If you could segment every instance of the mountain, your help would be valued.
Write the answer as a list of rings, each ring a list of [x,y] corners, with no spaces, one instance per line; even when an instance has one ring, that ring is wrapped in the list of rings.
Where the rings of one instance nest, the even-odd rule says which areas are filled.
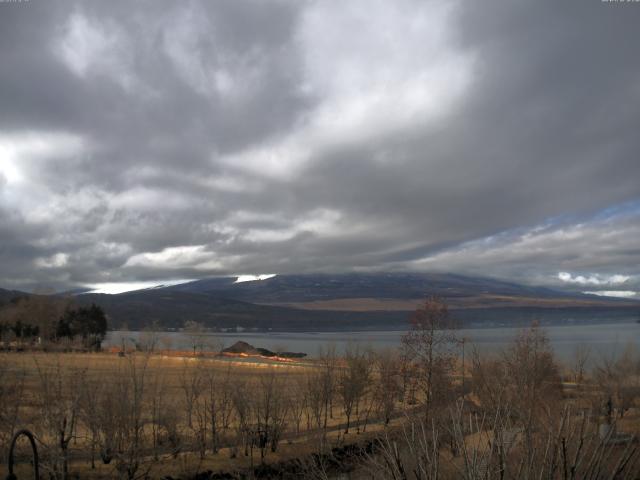
[[[355,311],[392,310],[410,311],[427,296],[443,297],[452,308],[470,308],[520,306],[601,306],[640,305],[637,301],[600,297],[578,293],[567,293],[544,287],[528,286],[492,279],[446,274],[390,273],[383,274],[283,275],[260,281],[235,283],[233,278],[205,279],[168,287],[167,291],[198,293],[236,299],[253,303],[319,310],[351,310]]]
[[[448,303],[454,316],[464,322],[478,324],[528,323],[534,320],[545,322],[597,321],[603,319],[636,319],[640,310],[640,302],[626,299],[606,298],[576,293],[566,293],[543,287],[532,287],[491,279],[444,274],[384,273],[386,274],[282,275],[265,280],[237,283],[235,278],[213,278],[160,288],[147,289],[114,295],[98,294],[82,294],[77,297],[81,303],[97,303],[106,309],[115,327],[124,324],[136,329],[155,322],[168,327],[180,327],[188,320],[195,320],[216,328],[246,328],[282,330],[311,330],[389,328],[402,328],[406,326],[408,316],[426,296],[439,295]]]
[[[491,279],[448,274],[378,273],[374,274],[334,274],[282,275],[259,281],[236,282],[236,278],[210,278],[182,284],[140,290],[112,295],[78,291],[74,296],[77,302],[84,305],[95,303],[103,307],[109,315],[111,328],[120,328],[125,325],[132,329],[140,329],[155,322],[165,327],[181,328],[187,320],[199,321],[209,328],[226,329],[292,330],[391,329],[405,328],[410,314],[427,296],[436,295],[442,297],[449,306],[453,317],[466,324],[482,325],[524,324],[536,320],[542,323],[593,322],[608,320],[634,321],[640,317],[640,302],[635,300],[599,297],[592,295],[562,292],[544,287],[527,286]],[[0,289],[0,304],[25,293]]]
[[[96,303],[105,309],[114,327],[118,328],[125,324],[132,329],[139,329],[156,322],[166,327],[181,328],[187,320],[194,320],[200,322],[211,328],[231,328],[289,330],[317,330],[338,329],[348,325],[359,325],[380,328],[390,322],[396,324],[407,316],[395,311],[393,315],[388,315],[384,312],[336,312],[308,311],[287,307],[257,304],[223,297],[215,293],[198,293],[173,291],[169,288],[143,290],[114,295],[100,294],[85,294],[75,297],[80,304]]]
[[[19,297],[27,296],[30,295],[24,292],[13,290],[7,290],[0,288],[0,306],[1,306],[7,303],[12,299]]]

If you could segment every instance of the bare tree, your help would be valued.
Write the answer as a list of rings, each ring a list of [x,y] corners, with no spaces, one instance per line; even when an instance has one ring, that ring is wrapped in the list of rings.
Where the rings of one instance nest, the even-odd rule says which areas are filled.
[[[439,427],[436,423],[426,427],[423,421],[409,420],[398,436],[386,431],[375,452],[367,456],[364,467],[370,478],[376,480],[418,478],[422,480],[433,480],[441,478],[459,478],[467,480],[501,479],[505,480],[528,479],[585,479],[594,480],[603,478],[616,479],[636,479],[640,473],[640,452],[631,440],[620,446],[599,436],[595,430],[595,425],[587,421],[587,417],[566,409],[548,425],[533,432],[534,437],[531,442],[526,442],[520,432],[514,428],[508,406],[502,406],[492,415],[465,415],[464,402],[459,402],[451,411],[446,425]],[[460,456],[444,455],[439,447],[441,435],[450,434]]]
[[[10,367],[7,361],[6,355],[0,353],[0,454],[2,459],[7,458],[9,442],[20,425],[25,419],[22,415],[26,414],[23,407],[22,399],[25,388],[25,381],[26,373],[22,367]]]
[[[161,339],[160,335],[161,327],[158,321],[153,321],[151,324],[143,329],[139,337],[139,344],[141,351],[153,353],[157,348],[159,344]]]
[[[326,430],[329,418],[333,418],[333,404],[335,395],[337,363],[338,358],[335,349],[335,345],[330,345],[325,349],[321,347],[319,350],[318,358],[320,366],[320,377],[319,379],[321,391],[321,397],[325,403],[323,410],[324,414],[323,429]]]
[[[511,382],[510,373],[503,362],[502,359],[494,355],[486,355],[482,356],[475,348],[472,353],[472,386],[473,392],[480,402],[484,410],[491,412],[497,412],[502,406],[510,403],[512,396],[516,394],[515,390],[512,386]]]
[[[520,415],[522,420],[529,429],[534,417],[537,413],[547,414],[558,406],[562,395],[562,390],[558,366],[546,332],[534,324],[531,328],[523,330],[517,335],[512,345],[503,355],[503,360],[514,385],[514,393],[512,399],[512,408],[513,412]]]
[[[107,394],[103,378],[92,378],[87,375],[82,378],[80,401],[80,420],[89,434],[90,460],[92,470],[96,468],[95,462],[96,456],[96,452],[100,444],[100,429],[101,425],[100,418],[96,410],[100,405],[102,396]]]
[[[327,381],[326,372],[322,371],[315,371],[311,370],[306,376],[306,382],[308,405],[308,418],[307,423],[312,425],[320,434],[319,450],[323,449],[326,431],[326,424],[327,412],[329,401],[327,397],[329,394],[329,390],[327,387]]]
[[[205,343],[204,340],[204,336],[206,332],[205,328],[203,324],[199,322],[191,320],[184,321],[184,331],[188,338],[191,346],[193,350],[193,354],[196,355],[198,350],[203,351]]]
[[[204,458],[208,441],[208,432],[210,425],[210,420],[209,416],[210,412],[209,398],[206,394],[207,380],[203,364],[199,359],[188,359],[183,359],[183,366],[180,378],[180,385],[183,396],[183,407],[185,415],[185,423],[191,434],[191,438],[196,442],[191,446],[200,453],[200,458]]]
[[[40,431],[39,437],[45,440],[45,463],[53,477],[65,480],[69,477],[69,447],[71,442],[77,434],[77,426],[80,414],[80,409],[82,386],[86,372],[84,369],[66,369],[61,366],[60,359],[56,357],[56,362],[52,365],[43,364],[35,360],[38,374],[38,394],[36,402],[38,417],[35,425]]]
[[[519,427],[524,430],[527,440],[532,442],[532,432],[541,425],[542,420],[547,423],[560,413],[562,390],[558,367],[546,333],[535,324],[530,328],[520,331],[508,348],[496,356],[481,358],[476,351],[474,354],[472,374],[473,378],[473,388],[483,408],[494,415],[507,405],[511,416]]]
[[[579,389],[580,384],[584,382],[585,376],[586,367],[588,362],[591,355],[591,349],[588,345],[582,344],[578,344],[574,350],[573,355],[572,370],[573,378]]]
[[[275,452],[284,429],[287,411],[287,404],[284,393],[284,382],[281,374],[277,374],[275,370],[272,369],[260,375],[254,400],[253,407],[255,412],[254,416],[256,423],[253,429],[254,440],[258,443],[262,460],[264,460],[267,448],[270,447],[271,451]]]
[[[290,417],[295,427],[295,432],[298,436],[301,432],[301,425],[304,414],[309,415],[308,392],[306,382],[307,380],[305,376],[301,375],[295,375],[290,386],[290,393],[288,397],[288,409]],[[310,429],[310,422],[307,420],[307,429]]]
[[[640,358],[635,344],[631,343],[626,347],[617,363],[617,367],[619,371],[621,380],[617,386],[617,393],[619,405],[619,411],[620,419],[628,411],[635,406],[637,397],[640,397]]]
[[[374,361],[372,352],[369,352],[367,368],[369,371],[368,375],[369,381],[365,386],[365,389],[356,405],[356,412],[357,432],[360,433],[360,431],[366,432],[367,427],[372,414],[377,406],[375,394],[373,377]]]
[[[246,381],[238,379],[233,385],[232,396],[232,400],[235,416],[236,442],[235,447],[231,449],[231,456],[235,457],[236,453],[239,448],[244,448],[244,456],[252,455],[253,446],[251,442],[251,436],[253,413],[253,407],[252,402],[253,398]]]
[[[430,297],[414,313],[411,318],[411,329],[402,339],[408,363],[416,375],[417,384],[422,396],[424,404],[425,419],[430,419],[434,403],[444,403],[450,399],[452,391],[451,377],[454,367],[455,349],[458,343],[457,338],[453,329],[454,325],[449,315],[447,307],[443,300],[436,297]]]
[[[208,410],[209,426],[211,441],[211,448],[213,453],[217,453],[221,442],[221,437],[229,427],[229,423],[232,410],[232,391],[231,366],[229,365],[225,373],[220,376],[215,369],[209,369],[206,371],[205,386],[205,403]]]
[[[610,422],[614,409],[621,419],[629,409],[635,405],[635,401],[640,395],[640,361],[634,344],[628,344],[621,354],[616,353],[606,356],[602,356],[594,365],[593,375],[601,395],[600,405],[607,405],[605,414]]]
[[[107,408],[112,410],[107,416],[108,421],[114,424],[106,426],[106,439],[110,435],[114,436],[115,449],[112,453],[115,460],[116,471],[120,477],[133,480],[147,476],[152,464],[152,459],[145,456],[146,439],[145,426],[147,419],[145,415],[148,406],[149,368],[149,355],[138,356],[132,355],[124,358],[112,385],[115,402],[108,401]]]
[[[200,362],[194,364],[194,360],[186,358],[183,361],[183,365],[179,381],[180,386],[183,396],[183,403],[185,415],[185,421],[188,428],[193,429],[193,419],[195,406],[204,389],[204,383],[205,381]]]
[[[388,425],[395,412],[397,402],[401,397],[402,392],[401,381],[401,360],[396,352],[391,350],[387,350],[376,353],[376,364],[377,376],[374,388],[374,396],[378,413],[382,417],[385,426]]]
[[[180,438],[177,427],[178,422],[177,413],[177,405],[173,405],[170,395],[165,375],[160,372],[156,372],[149,376],[148,389],[149,399],[148,406],[151,440],[151,444],[154,460],[158,462],[160,455],[161,447],[165,446],[169,448],[171,454],[175,456],[180,449]]]
[[[345,366],[339,370],[337,382],[337,390],[342,402],[343,409],[346,419],[345,434],[349,433],[350,424],[352,413],[359,410],[360,403],[366,392],[368,386],[370,382],[371,366],[370,358],[365,352],[361,352],[357,346],[350,345],[347,349],[345,355]]]

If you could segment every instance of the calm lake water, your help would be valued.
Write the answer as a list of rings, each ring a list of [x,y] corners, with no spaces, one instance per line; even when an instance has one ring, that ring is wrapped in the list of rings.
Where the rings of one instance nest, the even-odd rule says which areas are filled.
[[[404,331],[367,331],[347,332],[252,332],[203,334],[196,340],[206,346],[222,345],[226,347],[240,340],[244,341],[253,345],[275,351],[305,352],[311,357],[316,356],[320,348],[332,345],[341,353],[351,344],[380,349],[399,347]],[[563,361],[570,361],[578,345],[586,345],[591,349],[591,360],[621,352],[630,344],[640,345],[640,323],[615,323],[541,327],[547,332],[556,355]],[[466,351],[470,352],[473,344],[480,352],[495,352],[507,346],[522,328],[500,327],[498,328],[471,328],[458,330],[458,336],[466,339]],[[158,348],[189,349],[193,348],[193,338],[182,332],[158,332]],[[107,335],[105,346],[120,346],[123,340],[130,348],[136,342],[145,341],[146,332],[114,331]]]

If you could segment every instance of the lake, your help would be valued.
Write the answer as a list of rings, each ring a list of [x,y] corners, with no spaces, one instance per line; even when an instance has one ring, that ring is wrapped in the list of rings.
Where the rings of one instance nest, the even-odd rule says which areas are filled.
[[[312,357],[316,355],[321,347],[334,346],[338,352],[342,352],[351,344],[378,349],[392,348],[400,346],[404,331],[360,331],[356,332],[343,331],[339,332],[253,332],[201,334],[197,341],[205,345],[223,345],[227,347],[240,340],[244,341],[253,345],[275,351],[305,352]],[[587,345],[591,351],[591,360],[621,352],[629,344],[639,345],[640,339],[640,324],[633,322],[575,325],[549,326],[541,327],[547,332],[552,346],[559,359],[563,361],[570,361],[578,345]],[[458,330],[458,336],[466,338],[466,351],[470,352],[474,345],[480,352],[496,352],[508,345],[522,327],[489,327],[487,328],[467,328]],[[159,332],[159,348],[169,348],[187,350],[193,348],[193,337],[183,332]],[[129,347],[144,339],[146,333],[129,331],[113,331],[108,333],[104,346],[121,346],[123,338]]]

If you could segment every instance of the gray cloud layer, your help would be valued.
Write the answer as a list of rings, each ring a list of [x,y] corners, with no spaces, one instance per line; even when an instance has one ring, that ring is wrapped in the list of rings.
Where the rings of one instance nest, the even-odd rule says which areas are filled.
[[[640,65],[636,60],[640,6],[592,1],[391,2],[355,0],[347,3],[286,1],[154,2],[36,1],[0,4],[0,285],[27,288],[39,285],[69,286],[107,282],[199,277],[220,274],[423,268],[496,275],[526,281],[561,283],[556,273],[636,276],[640,257],[636,242],[640,221],[635,203],[626,214],[602,210],[640,198],[640,135]]]

